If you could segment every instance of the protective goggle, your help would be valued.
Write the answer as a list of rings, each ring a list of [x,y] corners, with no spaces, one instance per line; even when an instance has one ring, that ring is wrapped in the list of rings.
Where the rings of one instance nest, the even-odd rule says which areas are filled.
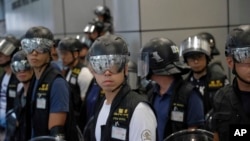
[[[232,48],[231,50],[231,54],[235,60],[236,62],[246,64],[250,63],[250,47],[244,47],[242,48]]]
[[[31,67],[28,62],[27,60],[23,60],[19,61],[15,61],[11,63],[11,68],[14,73],[17,73],[23,71],[32,69],[31,68]]]
[[[125,63],[126,63],[127,57],[126,55],[99,55],[97,56],[90,56],[89,59],[90,68],[96,73],[99,74],[104,74],[107,70],[114,74],[121,72],[124,67]]]
[[[25,52],[29,54],[33,52],[34,50],[39,53],[45,53],[50,51],[50,49],[53,45],[53,41],[49,40],[50,39],[40,38],[34,38],[28,39],[26,38],[22,40],[21,43],[22,48]]]

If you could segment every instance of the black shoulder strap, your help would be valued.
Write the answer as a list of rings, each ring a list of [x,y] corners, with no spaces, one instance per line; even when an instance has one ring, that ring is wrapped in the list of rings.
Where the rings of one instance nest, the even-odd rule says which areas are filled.
[[[167,127],[165,129],[165,136],[167,136],[172,133],[174,129],[173,130],[172,124],[169,119],[170,119],[171,115],[171,111],[172,111],[174,107],[174,103],[184,104],[184,110],[186,111],[187,107],[186,105],[188,104],[188,100],[194,88],[194,86],[190,83],[182,79],[181,79],[177,81],[174,88],[174,92],[171,96],[170,105],[170,109],[168,115],[169,115],[167,120],[168,122]],[[185,111],[184,114],[184,121],[186,118],[186,113]]]
[[[179,86],[176,87],[179,89],[176,89],[176,97],[174,98],[178,98],[179,101],[185,105],[187,105],[189,97],[190,97],[190,95],[192,92],[194,88],[194,87],[191,83],[184,81],[180,83]]]

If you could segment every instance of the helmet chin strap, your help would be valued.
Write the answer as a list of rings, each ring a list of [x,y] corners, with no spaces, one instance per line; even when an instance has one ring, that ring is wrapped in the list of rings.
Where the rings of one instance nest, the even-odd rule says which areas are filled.
[[[243,79],[243,78],[239,76],[235,68],[235,64],[234,62],[234,66],[232,71],[233,75],[234,73],[236,77],[240,79],[239,80],[247,84],[250,84],[250,81],[247,81]]]
[[[125,77],[124,81],[110,92],[115,92],[117,89],[121,88],[124,85],[126,84],[127,78],[126,74],[125,74],[125,69],[124,70],[123,72],[124,72],[124,77]],[[125,67],[124,67],[125,68]]]
[[[69,63],[67,65],[70,69],[71,65],[73,65],[76,59],[73,54],[73,51],[72,54],[73,60]]]
[[[114,92],[120,88],[125,84],[126,80],[126,78],[122,83],[112,90],[111,92]]]
[[[43,67],[48,65],[50,62],[49,62],[42,64],[40,67],[40,68],[38,72],[40,73]]]

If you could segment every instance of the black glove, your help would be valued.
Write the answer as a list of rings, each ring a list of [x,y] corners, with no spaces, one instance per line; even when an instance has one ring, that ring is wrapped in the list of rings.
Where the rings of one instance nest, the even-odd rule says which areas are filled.
[[[51,128],[50,131],[50,135],[55,137],[56,139],[60,141],[60,140],[64,140],[65,139],[65,135],[64,126],[55,126]]]

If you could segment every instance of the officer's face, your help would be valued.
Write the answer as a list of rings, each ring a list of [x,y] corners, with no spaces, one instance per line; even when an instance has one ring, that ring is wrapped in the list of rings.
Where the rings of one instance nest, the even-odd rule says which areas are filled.
[[[33,74],[33,70],[31,69],[27,70],[26,70],[18,72],[16,74],[17,79],[21,82],[26,82],[30,80],[31,80]]]
[[[0,66],[4,64],[8,61],[10,60],[10,56],[7,56],[0,52]]]
[[[250,59],[249,57],[247,62],[249,62],[249,63],[240,63],[236,62],[231,58],[233,57],[228,57],[227,60],[229,66],[232,70],[233,69],[235,64],[235,70],[237,74],[237,76],[238,74],[240,78],[250,83],[250,63]]]
[[[123,84],[124,79],[125,79],[124,75],[124,70],[125,72],[126,76],[128,73],[128,68],[126,65],[125,70],[123,69],[121,72],[117,73],[113,73],[108,70],[106,70],[103,74],[99,74],[93,71],[92,72],[92,73],[94,76],[97,82],[102,89],[106,92],[113,92],[111,91],[118,87],[122,82]]]
[[[191,68],[193,72],[198,73],[205,70],[203,69],[206,68],[207,63],[206,56],[205,54],[195,54],[191,56],[188,56],[187,59],[187,63]]]
[[[59,53],[62,60],[64,66],[68,66],[71,67],[68,65],[73,65],[72,62],[76,59],[77,59],[79,54],[77,53],[79,52],[74,51],[76,52],[67,51],[63,50],[59,50],[58,53]]]
[[[41,67],[45,64],[50,62],[50,53],[48,52],[40,53],[35,50],[31,51],[33,52],[27,54],[27,58],[31,67],[35,68],[39,68]]]

